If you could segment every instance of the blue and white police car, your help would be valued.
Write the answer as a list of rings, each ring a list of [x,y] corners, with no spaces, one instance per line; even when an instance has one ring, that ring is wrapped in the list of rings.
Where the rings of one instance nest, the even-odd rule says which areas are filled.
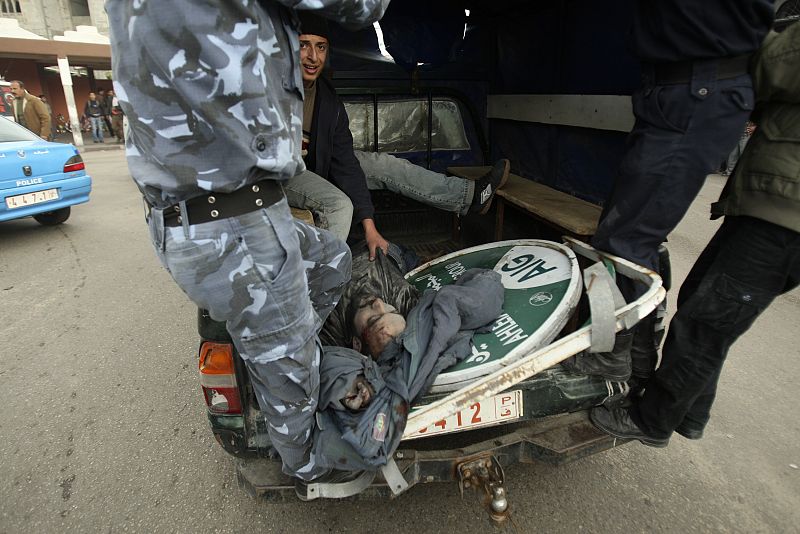
[[[91,177],[86,174],[84,163],[77,149],[73,145],[45,141],[32,132],[10,120],[0,117],[0,221],[15,219],[31,216],[42,225],[56,225],[68,220],[72,205],[88,202],[91,189]]]

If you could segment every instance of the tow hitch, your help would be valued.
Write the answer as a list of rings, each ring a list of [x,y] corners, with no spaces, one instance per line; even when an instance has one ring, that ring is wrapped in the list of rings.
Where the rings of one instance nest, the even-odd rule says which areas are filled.
[[[504,486],[504,473],[501,465],[495,456],[491,455],[458,464],[457,469],[459,480],[459,488],[463,499],[465,489],[474,489],[484,494],[484,502],[491,519],[499,524],[505,522],[509,515],[509,507],[506,490]]]

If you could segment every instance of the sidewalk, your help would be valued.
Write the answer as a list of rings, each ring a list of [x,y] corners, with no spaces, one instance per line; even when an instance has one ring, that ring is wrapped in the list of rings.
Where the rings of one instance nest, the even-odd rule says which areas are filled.
[[[124,149],[124,144],[118,142],[115,137],[107,138],[104,139],[105,143],[93,143],[92,141],[91,134],[87,132],[83,134],[84,147],[78,147],[81,153],[109,150],[120,150]],[[53,142],[73,144],[73,137],[71,133],[61,133],[56,135]]]

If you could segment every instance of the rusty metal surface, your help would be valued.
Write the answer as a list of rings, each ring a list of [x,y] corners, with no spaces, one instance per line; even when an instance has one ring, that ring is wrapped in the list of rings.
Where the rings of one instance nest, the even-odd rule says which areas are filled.
[[[510,511],[505,484],[505,477],[502,465],[492,454],[487,454],[480,458],[461,463],[457,467],[459,487],[463,499],[465,490],[473,490],[479,494],[490,517],[497,524],[503,523],[508,519]]]

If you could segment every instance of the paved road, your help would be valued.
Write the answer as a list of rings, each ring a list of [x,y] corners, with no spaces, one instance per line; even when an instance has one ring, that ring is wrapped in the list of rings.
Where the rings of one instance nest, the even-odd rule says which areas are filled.
[[[405,532],[490,532],[490,524],[474,497],[460,498],[455,485],[419,486],[396,501],[263,505],[254,503],[235,486],[232,463],[209,434],[196,376],[195,310],[160,267],[149,244],[137,193],[120,150],[88,153],[86,160],[95,184],[91,203],[74,208],[72,218],[61,227],[45,228],[30,220],[0,223],[0,348],[0,532]],[[520,532],[572,533],[577,532],[797,532],[800,516],[800,420],[798,416],[800,363],[800,293],[781,297],[732,350],[713,419],[705,439],[695,443],[676,436],[666,450],[655,450],[635,443],[559,468],[537,465],[519,466],[506,472],[515,521]],[[712,177],[686,220],[670,239],[676,281],[680,280],[717,225],[706,220],[706,206],[719,195],[721,177]]]

